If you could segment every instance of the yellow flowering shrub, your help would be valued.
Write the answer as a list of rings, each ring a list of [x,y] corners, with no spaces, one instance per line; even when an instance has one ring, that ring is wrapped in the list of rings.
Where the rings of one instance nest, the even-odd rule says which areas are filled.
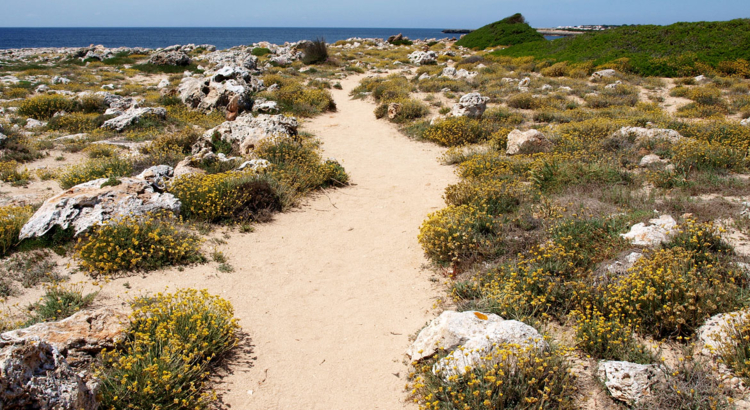
[[[746,165],[746,153],[738,150],[730,146],[726,146],[718,142],[708,142],[699,140],[689,139],[677,143],[672,148],[673,154],[672,161],[677,168],[683,172],[711,170],[722,171],[742,171]]]
[[[491,353],[487,353],[483,364],[461,376],[453,375],[444,380],[440,371],[433,373],[434,359],[415,364],[415,370],[411,377],[408,387],[415,402],[424,410],[497,410],[501,409],[530,410],[556,410],[577,409],[575,398],[577,390],[576,380],[563,356],[564,349],[553,347],[543,352],[532,346],[526,347],[508,344],[496,346]]]
[[[448,205],[472,205],[492,215],[512,213],[523,203],[530,201],[535,193],[531,186],[516,179],[484,179],[482,180],[465,180],[446,188],[445,200]]]
[[[100,407],[107,410],[124,409],[207,409],[217,398],[207,387],[207,380],[212,365],[236,345],[238,327],[232,305],[225,299],[192,289],[183,289],[171,294],[158,294],[153,297],[144,297],[136,300],[124,341],[117,346],[115,350],[102,352],[101,363],[96,369],[96,377],[101,380],[100,397]]]
[[[35,211],[31,206],[18,206],[10,205],[0,207],[0,256],[6,255],[18,242],[18,237],[21,229]]]
[[[130,175],[133,171],[131,162],[119,156],[115,156],[107,159],[91,159],[84,163],[70,166],[62,171],[58,177],[58,182],[63,189],[68,189],[76,185],[86,182],[101,178],[121,177]]]
[[[729,320],[727,326],[722,331],[726,334],[726,338],[722,340],[717,340],[712,344],[720,346],[717,349],[722,362],[732,369],[733,373],[744,380],[746,383],[750,381],[750,315],[745,311],[731,313],[733,320]]]
[[[450,117],[437,122],[424,131],[422,137],[427,140],[434,142],[442,146],[455,146],[475,143],[487,139],[493,131],[479,120],[466,117]]]
[[[51,118],[57,112],[64,111],[71,112],[77,110],[77,103],[73,100],[57,94],[44,94],[42,95],[26,98],[21,102],[18,108],[18,114],[24,116],[34,118],[38,120],[46,120]]]
[[[594,358],[602,360],[610,360],[625,361],[644,364],[649,364],[653,362],[654,358],[646,348],[634,338],[634,328],[632,323],[625,322],[619,317],[609,317],[602,314],[595,308],[589,306],[577,315],[577,322],[575,326],[576,345],[584,352]]]
[[[52,118],[48,123],[48,128],[52,130],[58,130],[73,133],[79,133],[90,132],[98,129],[106,120],[105,116],[95,113],[76,113],[78,112]]]
[[[148,271],[168,266],[195,263],[205,260],[200,252],[201,240],[175,221],[163,219],[158,214],[138,217],[128,217],[94,228],[91,233],[79,239],[75,247],[75,256],[82,269],[93,275],[107,275],[122,271]]]
[[[31,177],[31,173],[27,169],[19,170],[19,165],[16,161],[12,160],[10,161],[0,161],[0,181],[6,182],[14,184],[23,184],[28,181]]]
[[[485,211],[469,205],[452,206],[452,205],[429,215],[421,227],[418,239],[427,256],[438,264],[458,264],[489,254],[498,246],[499,223]]]

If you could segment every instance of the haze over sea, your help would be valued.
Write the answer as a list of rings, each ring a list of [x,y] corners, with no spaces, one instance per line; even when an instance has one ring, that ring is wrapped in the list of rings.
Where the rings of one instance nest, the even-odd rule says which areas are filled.
[[[40,47],[83,47],[92,44],[100,44],[106,47],[135,47],[158,48],[178,44],[211,44],[220,49],[266,41],[276,44],[282,44],[286,42],[294,42],[305,39],[310,40],[321,37],[332,43],[336,41],[354,37],[367,38],[387,38],[392,35],[400,33],[412,39],[445,38],[460,35],[442,33],[440,29],[404,28],[286,28],[279,27],[270,28],[223,28],[0,28],[0,49]]]

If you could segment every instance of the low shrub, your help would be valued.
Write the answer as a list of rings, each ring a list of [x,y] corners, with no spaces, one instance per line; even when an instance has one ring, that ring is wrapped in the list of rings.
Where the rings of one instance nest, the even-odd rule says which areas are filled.
[[[576,334],[576,346],[594,359],[624,361],[642,364],[651,364],[655,358],[642,344],[635,340],[632,324],[624,323],[618,318],[608,317],[593,309],[579,315],[575,328]]]
[[[473,206],[467,205],[450,206],[430,214],[421,226],[418,239],[427,257],[436,263],[442,265],[463,263],[495,253],[499,245],[497,238],[500,227],[498,222],[486,212]]]
[[[200,239],[175,222],[156,215],[148,215],[137,217],[129,216],[95,228],[87,235],[79,239],[75,249],[75,256],[83,270],[92,275],[107,275],[122,271],[149,271],[169,266],[196,263],[204,260],[200,253]]]
[[[740,312],[730,313],[731,318],[726,327],[720,330],[727,336],[719,340],[714,341],[713,345],[719,344],[717,351],[720,356],[722,362],[732,370],[735,375],[743,379],[745,383],[750,382],[750,318],[744,310]]]
[[[73,100],[60,95],[54,94],[49,95],[45,94],[24,99],[20,104],[18,108],[18,114],[24,116],[34,118],[38,120],[46,120],[52,118],[55,113],[63,111],[70,112],[77,111],[77,102]]]
[[[362,97],[368,93],[378,102],[384,103],[388,102],[408,99],[409,95],[413,88],[405,77],[393,74],[387,77],[381,77],[367,78],[363,79],[357,87],[352,91],[352,95],[356,97]]]
[[[25,185],[31,177],[31,173],[27,169],[19,170],[19,165],[16,161],[10,160],[12,161],[6,161],[0,162],[0,181],[11,183],[13,185]]]
[[[325,40],[324,38],[318,38],[309,43],[304,49],[303,52],[302,62],[307,65],[314,64],[318,64],[326,62],[328,58],[328,51]]]
[[[18,239],[21,229],[35,211],[31,206],[21,206],[9,205],[0,207],[0,256],[4,256],[18,243]]]
[[[678,142],[672,148],[673,152],[672,161],[677,169],[682,172],[699,171],[707,171],[740,172],[746,167],[745,153],[734,148],[717,142],[713,143],[691,139]]]
[[[422,136],[425,139],[447,147],[476,143],[487,139],[490,135],[491,129],[478,120],[465,117],[450,117],[435,123],[425,130]]]
[[[331,94],[328,90],[315,88],[306,88],[301,84],[293,82],[288,82],[275,91],[273,95],[280,105],[283,110],[301,116],[310,117],[328,111],[336,111],[336,105]]]
[[[387,116],[389,105],[395,103],[400,104],[400,108],[394,118],[387,118],[394,123],[403,123],[424,117],[429,114],[429,108],[422,102],[410,98],[408,99],[383,103],[376,108],[375,113],[376,118],[382,118]]]
[[[74,165],[67,168],[58,176],[58,182],[63,189],[68,189],[76,185],[93,180],[101,178],[121,177],[130,175],[133,171],[133,167],[131,162],[118,156],[105,159],[92,159],[80,165]]]
[[[541,107],[542,103],[540,99],[536,98],[530,93],[521,93],[511,96],[507,101],[507,105],[512,108],[523,109],[537,109]]]
[[[6,259],[1,266],[0,275],[18,282],[25,288],[29,288],[37,285],[43,282],[58,282],[64,278],[57,271],[57,264],[50,259],[50,251],[46,250],[34,250],[22,253],[17,253]]]
[[[255,56],[261,57],[272,53],[270,49],[262,47],[256,47],[251,50],[251,54]]]
[[[40,301],[31,306],[33,312],[25,325],[29,326],[36,323],[43,322],[61,320],[74,314],[90,305],[95,297],[97,293],[92,293],[84,295],[82,286],[78,285],[72,285],[67,287],[60,285],[52,285],[46,291]]]
[[[210,295],[205,291],[183,289],[174,293],[136,299],[125,339],[114,350],[102,352],[101,364],[96,367],[95,375],[100,381],[100,406],[105,409],[156,408],[167,410],[190,408],[205,409],[217,398],[207,389],[208,373],[212,365],[233,348],[238,342],[238,327],[231,304],[222,298]]]
[[[89,114],[83,113],[71,113],[51,118],[47,126],[51,130],[59,130],[74,133],[81,133],[93,131],[101,127],[108,117],[94,113]]]
[[[495,179],[484,179],[482,180],[464,180],[447,188],[445,194],[445,200],[447,204],[456,206],[465,205],[471,205],[494,216],[512,213],[516,211],[520,205],[531,201],[534,195],[532,188],[516,179],[511,180]]]
[[[443,375],[433,373],[434,359],[415,365],[415,375],[410,382],[411,393],[423,410],[465,410],[470,409],[559,410],[576,409],[576,379],[565,359],[562,350],[554,348],[540,353],[535,347],[521,347],[517,345],[498,345],[484,359],[488,362],[460,377],[450,376],[447,381],[443,379]]]

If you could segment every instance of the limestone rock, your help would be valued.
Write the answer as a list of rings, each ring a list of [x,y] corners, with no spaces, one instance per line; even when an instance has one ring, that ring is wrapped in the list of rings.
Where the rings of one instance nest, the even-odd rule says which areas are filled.
[[[518,86],[519,88],[524,87],[528,87],[530,84],[531,79],[528,77],[526,77],[520,81]]]
[[[617,361],[599,361],[598,377],[603,382],[614,399],[627,403],[629,405],[635,404],[643,398],[651,394],[651,388],[658,384],[667,381],[663,372],[657,365],[644,365],[627,362]]]
[[[47,123],[32,118],[28,118],[24,127],[24,128],[29,130],[43,127],[47,125]]]
[[[227,121],[216,127],[207,131],[196,143],[192,149],[194,154],[198,153],[205,149],[211,149],[214,135],[223,141],[232,144],[234,151],[242,155],[248,154],[262,141],[276,136],[289,137],[296,136],[298,124],[296,119],[279,115],[273,115],[261,114],[256,117],[248,114],[243,114],[234,121]]]
[[[388,114],[387,114],[389,119],[394,119],[398,116],[401,111],[403,107],[403,105],[399,103],[390,103],[388,106]]]
[[[242,163],[237,169],[237,170],[241,171],[249,168],[255,171],[259,171],[264,169],[270,166],[270,162],[264,159],[254,159]]]
[[[188,66],[191,62],[190,57],[183,52],[179,51],[171,51],[167,52],[163,51],[162,52],[158,52],[152,55],[148,61],[148,63],[156,65],[183,66]]]
[[[647,166],[656,164],[660,164],[664,162],[665,161],[658,156],[659,155],[652,154],[648,154],[643,157],[639,163],[639,166],[643,167],[647,167]]]
[[[464,116],[477,119],[481,118],[486,109],[486,105],[490,98],[481,96],[479,93],[470,93],[461,97],[458,103],[454,105],[451,112],[451,116],[458,117]]]
[[[52,84],[68,84],[72,81],[70,79],[63,77],[58,76],[54,76],[51,81],[52,81]]]
[[[165,119],[167,112],[165,108],[161,107],[146,107],[142,108],[131,108],[126,111],[117,117],[111,119],[104,122],[101,128],[111,129],[119,132],[122,131],[129,126],[138,123],[144,117],[148,115],[156,116],[161,119]]]
[[[422,65],[435,64],[437,60],[437,54],[433,51],[426,51],[428,52],[420,51],[415,51],[409,55],[408,58],[412,64],[418,65]]]
[[[520,322],[512,320],[505,320],[497,315],[471,311],[465,312],[445,311],[420,332],[416,339],[407,352],[413,361],[418,361],[432,356],[441,349],[453,352],[436,364],[432,371],[446,378],[452,375],[465,373],[467,367],[472,368],[484,361],[483,357],[488,356],[498,345],[513,344],[541,349],[546,349],[547,345],[540,334],[533,328]]]
[[[750,319],[750,311],[745,310],[741,311],[720,314],[710,317],[696,332],[696,337],[700,343],[701,351],[705,356],[714,357],[718,355],[718,351],[724,344],[736,344],[730,336],[731,329]]]
[[[647,226],[643,223],[634,224],[628,233],[619,235],[635,245],[653,247],[668,241],[675,232],[677,225],[676,221],[669,215],[663,215],[658,218],[652,219],[648,222],[652,225]]]
[[[44,322],[25,328],[7,332],[0,334],[0,345],[9,344],[22,344],[28,341],[41,340],[50,345],[65,357],[69,364],[73,364],[79,361],[90,362],[104,348],[110,349],[119,341],[123,340],[125,327],[128,322],[127,312],[119,311],[106,307],[93,310],[80,311],[69,317],[57,322]]]
[[[624,274],[635,265],[635,263],[643,257],[643,254],[638,252],[632,252],[623,258],[612,263],[605,268],[607,272],[614,274]]]
[[[271,113],[275,113],[279,111],[278,103],[275,101],[269,101],[262,98],[258,98],[260,99],[255,100],[252,107],[252,112],[257,112],[270,114]]]
[[[181,82],[178,88],[179,97],[188,107],[205,111],[211,111],[221,108],[226,108],[233,99],[237,98],[239,112],[249,110],[252,104],[251,95],[265,88],[262,81],[252,76],[248,70],[242,67],[234,66],[225,66],[212,74],[203,78],[185,77]]]
[[[41,237],[55,227],[65,230],[72,227],[76,236],[96,225],[103,224],[127,216],[138,216],[157,211],[179,213],[181,202],[170,193],[161,193],[155,185],[143,179],[135,178],[121,178],[119,185],[101,187],[108,179],[102,178],[77,185],[48,199],[44,203],[21,229],[19,239]]]
[[[743,126],[750,126],[750,118],[746,118],[746,119],[741,120],[740,124]]]
[[[592,80],[600,79],[602,78],[615,76],[617,74],[616,70],[612,69],[604,69],[606,70],[601,70],[596,72],[592,74],[591,79]]]
[[[157,88],[158,89],[164,89],[168,88],[170,84],[168,80],[167,79],[163,79],[158,83]]]
[[[94,410],[98,407],[95,398],[95,392],[86,385],[80,376],[73,371],[59,351],[46,342],[31,338],[16,342],[0,342],[0,408],[7,409],[70,410]]]
[[[666,140],[673,143],[680,141],[684,138],[679,132],[669,129],[663,129],[635,127],[624,127],[614,133],[613,136],[626,138],[630,136],[635,136],[635,142],[639,142],[649,140]]]
[[[527,154],[542,152],[548,152],[552,147],[552,143],[540,131],[532,129],[524,132],[517,129],[515,129],[508,135],[506,155]]]
[[[139,174],[136,178],[144,180],[152,184],[158,188],[158,189],[163,190],[166,188],[166,184],[174,175],[174,170],[171,166],[165,165],[157,165],[146,169]]]

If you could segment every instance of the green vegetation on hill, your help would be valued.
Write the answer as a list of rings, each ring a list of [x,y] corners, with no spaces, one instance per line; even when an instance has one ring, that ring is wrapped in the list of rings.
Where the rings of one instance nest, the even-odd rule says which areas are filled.
[[[507,46],[520,44],[530,42],[543,41],[544,37],[531,27],[527,23],[522,14],[518,13],[504,19],[485,26],[462,37],[456,44],[462,46],[474,49],[483,49],[490,47],[501,45]]]
[[[616,68],[647,76],[667,76],[671,77],[701,74],[711,68],[730,75],[750,76],[750,19],[736,19],[723,22],[678,23],[667,26],[646,25],[622,27],[600,32],[594,32],[575,37],[551,41],[541,41],[516,45],[512,47],[494,52],[495,55],[515,57],[530,56],[552,62],[566,61],[572,63],[592,62],[597,66],[611,64]]]

